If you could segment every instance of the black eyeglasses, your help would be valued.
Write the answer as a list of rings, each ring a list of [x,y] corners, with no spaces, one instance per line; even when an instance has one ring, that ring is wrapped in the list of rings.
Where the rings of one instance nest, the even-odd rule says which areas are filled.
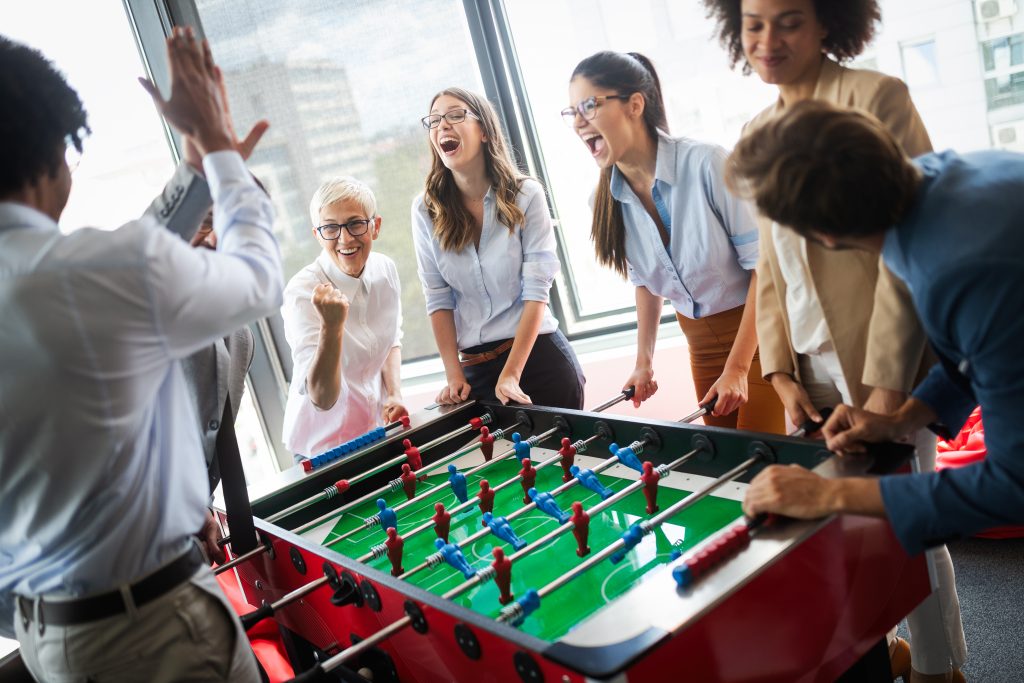
[[[344,224],[330,223],[316,227],[316,230],[321,237],[326,240],[336,240],[340,238],[342,229],[347,230],[351,236],[355,237],[360,236],[366,233],[373,219],[360,219],[352,220]]]
[[[575,124],[575,120],[577,113],[586,120],[592,120],[595,118],[599,104],[604,101],[610,99],[615,99],[627,101],[631,95],[614,94],[616,95],[606,95],[592,96],[581,101],[573,107],[568,107],[560,111],[563,121],[572,128]]]
[[[428,130],[436,128],[440,125],[442,119],[446,120],[451,124],[455,124],[463,122],[468,117],[481,121],[479,116],[470,110],[463,108],[449,110],[444,114],[431,114],[422,118],[421,122],[424,128]]]

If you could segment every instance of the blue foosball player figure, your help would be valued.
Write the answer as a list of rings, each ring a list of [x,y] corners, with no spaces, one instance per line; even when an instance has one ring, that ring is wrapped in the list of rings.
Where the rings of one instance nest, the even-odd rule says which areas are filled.
[[[484,523],[494,535],[512,545],[516,550],[520,550],[526,546],[526,542],[519,538],[512,529],[505,517],[494,517],[491,512],[484,512],[483,517]]]
[[[451,488],[455,495],[461,503],[465,503],[468,499],[467,482],[465,475],[459,472],[457,468],[454,464],[448,464],[449,482]]]
[[[397,528],[397,515],[393,509],[387,507],[386,502],[383,498],[378,498],[376,502],[379,511],[378,516],[380,520],[382,529],[386,531],[389,528]]]
[[[525,459],[531,457],[531,444],[527,441],[522,440],[521,435],[517,432],[512,434],[513,447],[517,458],[521,463]]]
[[[614,492],[609,488],[603,486],[595,473],[589,469],[582,469],[575,465],[570,466],[570,474],[577,479],[582,486],[598,494],[604,500],[611,496]]]
[[[462,573],[467,580],[476,575],[476,570],[468,564],[463,554],[456,544],[446,543],[438,537],[435,541],[435,546],[438,550],[444,561]]]
[[[565,523],[569,520],[570,516],[561,510],[554,498],[550,493],[544,492],[539,492],[534,488],[530,488],[527,494],[536,505],[538,509],[556,519],[560,525]]]

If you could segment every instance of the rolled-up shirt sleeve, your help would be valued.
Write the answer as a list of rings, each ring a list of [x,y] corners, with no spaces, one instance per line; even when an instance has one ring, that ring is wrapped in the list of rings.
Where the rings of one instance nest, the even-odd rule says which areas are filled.
[[[716,147],[708,155],[702,178],[708,202],[724,227],[742,268],[749,271],[756,268],[759,252],[756,212],[748,201],[738,198],[728,190],[724,178],[725,163],[727,156],[724,150]]]
[[[150,230],[144,246],[144,256],[147,266],[148,294],[158,331],[172,357],[183,357],[242,326],[273,313],[281,306],[283,281],[280,252],[272,231],[273,208],[268,197],[256,185],[237,152],[210,153],[204,160],[204,167],[214,202],[214,226],[219,237],[217,251],[193,249],[177,236],[162,230]]]
[[[439,310],[454,310],[456,306],[454,291],[440,272],[434,250],[436,246],[432,233],[433,225],[421,196],[413,201],[411,220],[414,245],[417,261],[417,268],[426,304],[427,316]]]
[[[552,222],[542,187],[537,181],[525,180],[521,189],[525,203],[525,218],[521,231],[523,258],[522,274],[523,288],[522,298],[526,301],[548,302],[550,288],[560,266],[556,251],[556,241]]]

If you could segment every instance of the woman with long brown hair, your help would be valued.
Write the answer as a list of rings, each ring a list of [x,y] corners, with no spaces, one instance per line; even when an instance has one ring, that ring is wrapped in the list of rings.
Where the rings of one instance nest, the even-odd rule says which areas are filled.
[[[670,137],[659,80],[650,60],[637,53],[600,52],[582,60],[573,72],[569,88],[571,106],[561,113],[587,146],[602,173],[594,197],[592,236],[598,260],[629,279],[635,287],[638,324],[637,364],[624,385],[635,387],[634,401],[637,405],[657,391],[653,368],[654,349],[664,299],[670,299],[688,343],[694,382],[700,404],[717,401],[712,414],[704,417],[709,425],[779,433],[784,431],[783,409],[771,388],[762,378],[756,348],[754,297],[757,282],[753,272],[758,256],[757,227],[751,206],[728,193],[723,178],[725,151],[714,145]]]
[[[483,97],[459,88],[447,88],[433,98],[429,115],[421,120],[429,135],[433,161],[424,192],[414,200],[412,210],[413,235],[420,277],[433,330],[446,375],[446,385],[435,399],[442,404],[458,403],[470,397],[578,409],[582,407],[584,377],[578,361],[548,307],[549,288],[559,268],[553,227],[541,184],[518,171],[512,159],[493,106]]]

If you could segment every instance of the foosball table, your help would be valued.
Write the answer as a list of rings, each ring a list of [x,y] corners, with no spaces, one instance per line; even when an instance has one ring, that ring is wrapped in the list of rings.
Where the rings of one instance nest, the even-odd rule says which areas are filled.
[[[702,409],[677,423],[600,414],[622,396],[590,412],[473,402],[419,413],[409,420],[382,428],[289,470],[251,500],[259,544],[217,569],[236,572],[248,602],[260,608],[242,619],[247,626],[270,616],[302,647],[299,679],[397,681],[832,681],[878,652],[883,636],[931,591],[925,560],[906,556],[885,520],[846,516],[807,521],[744,518],[740,503],[748,481],[769,463],[797,464],[831,477],[888,471],[913,455],[909,446],[883,445],[863,456],[836,458],[819,441],[691,425]]]

